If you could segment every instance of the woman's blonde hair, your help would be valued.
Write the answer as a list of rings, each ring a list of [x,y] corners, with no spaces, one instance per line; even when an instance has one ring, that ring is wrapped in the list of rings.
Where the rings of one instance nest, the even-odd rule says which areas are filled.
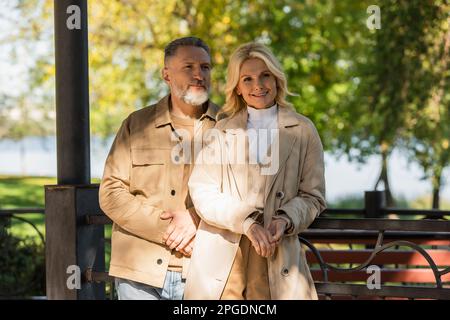
[[[236,93],[236,88],[238,84],[240,71],[242,64],[247,60],[253,58],[261,59],[266,65],[270,72],[274,75],[276,82],[277,94],[274,101],[281,107],[292,107],[292,104],[286,101],[286,95],[293,95],[287,88],[287,80],[280,64],[269,48],[262,44],[254,42],[250,42],[242,45],[237,48],[231,56],[230,59],[227,70],[227,80],[225,89],[226,97],[226,101],[220,113],[224,114],[228,116],[232,116],[246,107],[246,103],[242,97]]]

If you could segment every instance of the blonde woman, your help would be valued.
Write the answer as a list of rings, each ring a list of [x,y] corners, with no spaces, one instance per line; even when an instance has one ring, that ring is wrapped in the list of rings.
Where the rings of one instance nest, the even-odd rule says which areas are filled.
[[[224,118],[217,123],[197,157],[195,167],[189,181],[190,195],[201,219],[195,242],[184,295],[184,299],[240,299],[257,300],[280,299],[317,299],[317,295],[305,256],[305,252],[297,238],[325,208],[325,191],[323,149],[317,130],[310,120],[296,112],[286,100],[288,92],[286,78],[278,61],[266,46],[256,43],[249,43],[241,46],[232,54],[228,67],[226,91],[226,102],[223,108]]]

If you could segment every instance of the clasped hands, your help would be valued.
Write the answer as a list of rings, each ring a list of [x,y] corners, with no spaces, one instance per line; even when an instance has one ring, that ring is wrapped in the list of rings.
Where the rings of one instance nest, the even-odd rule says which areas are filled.
[[[198,222],[188,210],[177,210],[173,211],[166,211],[160,215],[161,219],[165,220],[172,219],[163,235],[163,240],[170,249],[174,249],[186,256],[191,256],[196,232],[198,226]],[[246,234],[258,255],[266,258],[273,255],[277,246],[281,241],[281,239],[287,227],[287,222],[282,219],[273,219],[267,229],[257,223],[253,223],[249,228]]]
[[[280,219],[273,219],[270,223],[267,229],[257,223],[253,223],[249,228],[246,234],[253,246],[258,255],[268,258],[274,254],[276,248],[281,241],[281,239],[287,227],[287,221]]]
[[[161,214],[160,218],[164,220],[171,220],[163,236],[163,240],[169,249],[174,249],[179,252],[188,257],[192,254],[194,240],[197,229],[198,223],[196,220],[188,210],[177,210],[173,211],[166,211]]]

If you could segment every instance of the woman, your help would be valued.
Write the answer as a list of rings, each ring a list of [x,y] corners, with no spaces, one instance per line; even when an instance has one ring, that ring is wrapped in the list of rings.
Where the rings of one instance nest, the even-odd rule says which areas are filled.
[[[232,54],[228,68],[226,91],[226,102],[222,112],[227,116],[218,122],[199,155],[189,182],[190,195],[201,219],[195,242],[184,294],[184,299],[317,299],[317,293],[306,261],[305,252],[298,241],[298,234],[305,230],[325,208],[325,191],[323,149],[317,130],[309,119],[297,113],[285,99],[288,92],[286,78],[279,63],[267,47],[257,43],[249,43],[241,46]]]

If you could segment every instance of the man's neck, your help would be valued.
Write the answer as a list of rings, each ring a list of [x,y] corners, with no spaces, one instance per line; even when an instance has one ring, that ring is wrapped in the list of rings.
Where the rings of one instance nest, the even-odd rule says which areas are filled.
[[[201,106],[196,106],[190,105],[178,98],[173,95],[171,95],[171,113],[172,113],[176,116],[183,118],[190,118],[199,119],[204,112],[206,111],[207,106],[208,105],[204,104]]]

